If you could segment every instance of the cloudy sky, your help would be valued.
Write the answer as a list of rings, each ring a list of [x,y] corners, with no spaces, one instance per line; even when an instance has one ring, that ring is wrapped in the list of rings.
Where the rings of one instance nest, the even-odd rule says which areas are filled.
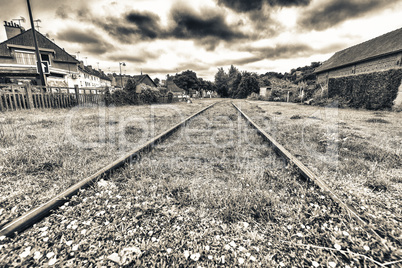
[[[197,0],[118,0],[30,0],[34,17],[41,20],[39,31],[46,34],[69,53],[77,56],[87,64],[108,72],[119,72],[119,62],[126,62],[121,73],[132,74],[147,73],[153,78],[157,77],[163,79],[166,75],[191,69],[200,77],[213,81],[217,68],[222,66],[226,69],[232,64],[242,70],[264,73],[269,71],[288,72],[293,68],[308,65],[314,61],[324,61],[336,52],[340,50],[402,27],[402,0]],[[30,29],[26,0],[0,0],[1,14],[1,21],[8,21],[22,17],[28,19],[21,25]],[[0,32],[0,42],[6,39],[4,28]]]

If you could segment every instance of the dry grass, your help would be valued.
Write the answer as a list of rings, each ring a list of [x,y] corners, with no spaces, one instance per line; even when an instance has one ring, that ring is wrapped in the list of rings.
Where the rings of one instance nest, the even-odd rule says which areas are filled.
[[[335,189],[339,196],[365,215],[369,215],[370,220],[384,226],[389,233],[392,228],[402,229],[402,209],[400,202],[402,195],[401,175],[402,169],[402,132],[400,127],[402,123],[402,118],[399,113],[387,112],[373,112],[361,110],[341,109],[326,107],[322,108],[283,103],[255,102],[242,102],[241,105],[245,112],[253,118],[290,151],[306,164],[318,175]],[[268,123],[262,119],[260,110],[254,107],[262,108],[267,116],[271,116],[272,120]],[[301,117],[304,119],[294,120],[288,120],[294,117]]]
[[[0,118],[0,193],[0,207],[4,209],[0,215],[0,225],[16,217],[49,199],[68,187],[96,171],[139,145],[212,102],[212,100],[196,102],[190,105],[183,103],[179,103],[172,105],[163,105],[141,106],[76,108],[69,110],[38,110],[18,111],[6,113],[6,117]]]

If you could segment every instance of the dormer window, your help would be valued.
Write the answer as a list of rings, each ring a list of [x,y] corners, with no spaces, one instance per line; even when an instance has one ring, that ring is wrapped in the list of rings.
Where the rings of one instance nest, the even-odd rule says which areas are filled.
[[[50,59],[49,54],[45,53],[41,53],[41,57],[42,61],[46,61],[49,62],[50,65]]]

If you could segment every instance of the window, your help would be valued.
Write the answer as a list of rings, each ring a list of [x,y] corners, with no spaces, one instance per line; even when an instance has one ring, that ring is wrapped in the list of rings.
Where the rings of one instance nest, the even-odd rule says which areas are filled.
[[[18,64],[29,65],[36,65],[36,57],[34,53],[32,52],[27,52],[15,51],[15,56]]]
[[[42,52],[41,57],[42,61],[48,61],[50,65],[50,59],[49,54],[43,54]]]

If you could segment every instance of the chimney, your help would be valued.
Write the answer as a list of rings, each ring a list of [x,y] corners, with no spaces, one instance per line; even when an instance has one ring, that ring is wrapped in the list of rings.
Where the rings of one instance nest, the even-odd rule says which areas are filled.
[[[22,33],[25,31],[24,28],[15,23],[11,21],[11,22],[4,21],[4,25],[6,33],[7,39],[9,39]]]

